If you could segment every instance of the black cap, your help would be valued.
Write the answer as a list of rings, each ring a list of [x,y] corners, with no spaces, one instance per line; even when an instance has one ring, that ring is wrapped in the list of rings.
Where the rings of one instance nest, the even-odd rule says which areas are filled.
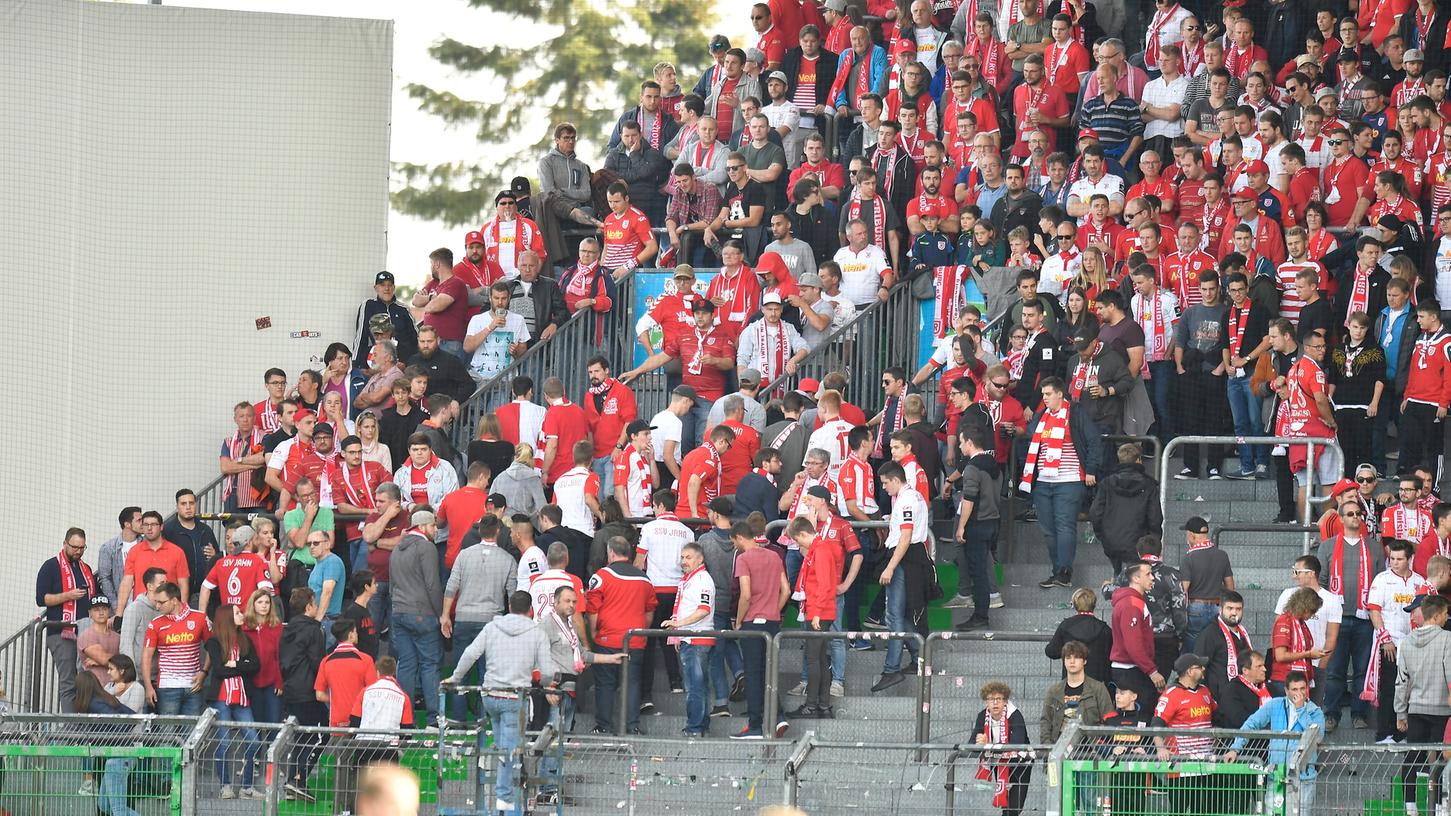
[[[806,489],[806,495],[828,501],[832,498],[831,493],[824,485],[814,485]]]
[[[631,422],[627,427],[627,435],[632,436],[643,431],[650,430],[654,430],[655,426],[650,425],[648,421],[638,419]]]
[[[710,300],[704,297],[695,299],[692,308],[692,312],[698,312],[703,311],[714,312],[716,308],[715,304]]]
[[[385,270],[377,273],[375,277],[375,284],[390,283],[396,282],[392,273]]]
[[[1183,674],[1189,669],[1195,666],[1204,667],[1206,664],[1206,658],[1193,654],[1182,654],[1176,661],[1174,665],[1174,670],[1176,674]]]
[[[531,183],[527,177],[517,176],[512,179],[510,185],[510,190],[517,196],[527,194],[531,191]]]
[[[488,496],[488,503],[493,506],[502,508],[508,506],[508,499],[501,493],[493,493]]]
[[[320,422],[315,425],[313,432],[313,437],[315,438],[320,435],[324,435],[330,437],[334,437],[334,430],[332,425],[327,422]]]
[[[1209,525],[1207,521],[1201,517],[1196,516],[1188,518],[1181,528],[1184,531],[1199,534],[1208,534],[1209,530]]]
[[[720,515],[725,516],[731,516],[734,511],[734,503],[732,499],[724,496],[720,496],[713,499],[707,503],[707,509]]]
[[[709,43],[709,47],[712,51],[728,49],[730,46],[730,40],[723,35],[717,34],[710,39]]]

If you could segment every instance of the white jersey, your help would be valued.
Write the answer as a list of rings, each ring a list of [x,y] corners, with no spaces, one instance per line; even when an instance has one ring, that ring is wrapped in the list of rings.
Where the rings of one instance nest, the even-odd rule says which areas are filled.
[[[1322,601],[1322,607],[1306,623],[1310,631],[1314,648],[1324,649],[1329,624],[1341,624],[1343,612],[1343,604],[1340,596],[1320,586],[1317,591]],[[1290,596],[1300,588],[1290,587],[1283,591],[1277,602],[1275,609],[1276,615],[1282,614],[1286,609]]]
[[[807,448],[807,456],[812,449],[826,450],[830,457],[828,473],[831,479],[836,480],[842,465],[849,453],[849,435],[854,427],[848,422],[838,417],[826,421],[809,436]]]
[[[1375,576],[1371,583],[1368,596],[1367,605],[1370,610],[1379,612],[1386,631],[1397,646],[1411,631],[1411,613],[1405,612],[1404,608],[1414,601],[1421,589],[1427,585],[1427,579],[1411,571],[1406,578],[1401,578],[1388,569]]]
[[[359,728],[367,730],[396,730],[405,725],[403,718],[408,709],[408,696],[393,677],[384,676],[361,691],[359,707],[360,713]],[[355,736],[359,742],[385,742],[396,746],[399,738],[385,734],[360,733]]]
[[[680,558],[683,547],[696,539],[693,533],[672,513],[666,513],[641,527],[637,551],[646,557],[645,573],[658,592],[668,592],[675,589],[683,574]]]
[[[582,532],[590,536],[594,536],[596,520],[584,497],[590,493],[598,494],[598,476],[588,466],[576,466],[560,476],[555,483],[555,502],[561,509],[563,526]]]
[[[714,628],[715,585],[707,569],[702,565],[687,575],[683,575],[679,581],[673,616],[677,621],[697,611],[704,610],[705,614],[697,621],[676,627],[681,632],[709,631]],[[705,646],[714,644],[714,638],[694,638],[682,637],[681,642]]]
[[[547,615],[553,612],[555,592],[561,587],[572,587],[578,595],[581,605],[584,600],[584,591],[582,583],[577,577],[565,570],[552,568],[537,576],[528,590],[533,598],[533,616],[536,621],[543,621]]]
[[[910,543],[925,543],[928,539],[930,523],[930,513],[927,503],[917,491],[909,486],[904,486],[892,500],[889,529],[885,545],[886,549],[895,549],[900,542],[903,526],[911,525]]]
[[[547,571],[547,557],[543,548],[536,545],[521,554],[517,569],[516,591],[529,591],[532,584],[536,579]]]
[[[651,517],[653,513],[651,494],[654,488],[650,467],[651,463],[632,446],[627,446],[625,450],[619,453],[615,463],[614,483],[615,489],[624,488],[626,500],[623,507],[626,517],[636,518]]]

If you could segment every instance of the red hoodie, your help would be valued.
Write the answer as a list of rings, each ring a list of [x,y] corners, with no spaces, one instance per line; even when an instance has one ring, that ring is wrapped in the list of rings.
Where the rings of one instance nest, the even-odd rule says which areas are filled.
[[[1151,675],[1157,670],[1154,662],[1155,650],[1151,618],[1142,593],[1130,586],[1117,588],[1112,597],[1112,643],[1110,659],[1113,664],[1129,664],[1138,668],[1147,675]]]

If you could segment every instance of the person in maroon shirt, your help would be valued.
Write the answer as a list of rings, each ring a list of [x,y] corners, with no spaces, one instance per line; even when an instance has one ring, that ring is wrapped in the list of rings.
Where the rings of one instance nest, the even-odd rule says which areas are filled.
[[[473,355],[464,353],[463,341],[470,316],[469,289],[465,282],[454,274],[454,257],[451,249],[441,248],[429,254],[431,278],[415,295],[412,301],[412,310],[416,319],[436,329],[440,342],[440,348],[459,357],[467,365]]]
[[[673,360],[681,360],[682,383],[696,389],[696,404],[682,420],[682,445],[694,446],[705,428],[711,403],[725,395],[726,372],[734,371],[736,363],[736,340],[727,329],[713,325],[716,307],[709,299],[697,298],[692,305],[694,324],[690,329],[665,338],[662,351],[652,355],[639,366],[622,374],[619,381],[626,383]]]

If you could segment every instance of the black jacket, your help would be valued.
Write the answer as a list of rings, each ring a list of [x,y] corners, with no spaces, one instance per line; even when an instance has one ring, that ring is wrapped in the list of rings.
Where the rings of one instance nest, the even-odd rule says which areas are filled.
[[[1090,522],[1106,554],[1124,561],[1137,559],[1136,542],[1143,535],[1161,536],[1163,525],[1162,512],[1159,501],[1159,485],[1140,464],[1121,465],[1099,485],[1089,511]]]
[[[208,661],[208,669],[202,690],[203,700],[209,703],[218,699],[221,685],[224,680],[235,677],[242,677],[248,698],[256,694],[251,680],[260,669],[260,662],[254,648],[250,649],[246,655],[239,657],[234,667],[225,666],[228,658],[222,654],[220,642],[214,638],[204,642],[204,648]],[[238,638],[246,638],[244,633],[238,632]]]
[[[1445,44],[1448,22],[1451,18],[1443,4],[1437,1],[1427,35],[1424,40],[1418,43],[1416,6],[1415,2],[1399,19],[1398,31],[1408,49],[1417,48],[1424,53],[1424,71],[1436,69],[1445,71],[1448,66],[1448,54]]]
[[[551,277],[541,274],[534,282],[531,289],[531,295],[535,316],[534,325],[527,345],[531,347],[539,342],[540,335],[549,325],[562,326],[570,317],[562,292],[557,281]],[[523,297],[523,283],[518,277],[509,282],[511,299]]]
[[[892,164],[889,202],[896,212],[899,223],[905,225],[907,207],[914,196],[917,171],[914,163],[905,150],[899,149]],[[874,145],[867,152],[865,161],[871,166],[875,168],[878,147]],[[887,190],[888,186],[878,173],[877,191],[882,192]]]
[[[1228,645],[1216,619],[1200,633],[1194,648],[1194,653],[1205,658],[1205,672],[1203,680],[1217,701],[1223,701],[1223,692],[1226,687],[1243,684],[1232,683],[1226,673],[1229,659]],[[1246,667],[1249,659],[1250,645],[1232,633],[1236,646],[1237,666]],[[1243,717],[1231,726],[1224,726],[1237,728],[1243,722]]]
[[[467,400],[475,390],[476,384],[460,358],[456,355],[437,349],[431,357],[425,358],[420,352],[407,359],[407,366],[418,366],[427,372],[429,376],[428,394],[443,393],[462,401]]]
[[[1065,363],[1061,349],[1052,333],[1045,331],[1035,340],[1024,361],[1022,375],[1013,393],[1026,412],[1036,410],[1041,401],[1040,382],[1046,377],[1062,377],[1065,372]],[[1056,299],[1049,297],[1039,297],[1040,303],[1056,303]]]
[[[318,670],[325,653],[325,642],[320,623],[311,617],[299,615],[289,620],[281,635],[279,645],[279,663],[283,678],[284,704],[304,704],[316,702],[314,687]]]
[[[1237,679],[1222,684],[1219,690],[1210,689],[1218,706],[1212,719],[1214,727],[1220,728],[1237,729],[1241,728],[1250,715],[1260,708],[1260,699],[1253,689]]]
[[[669,176],[671,164],[661,151],[642,142],[640,149],[632,153],[627,152],[622,144],[616,147],[606,155],[605,168],[619,175],[628,184],[631,203],[649,215],[656,210],[663,212],[660,189]]]
[[[608,149],[613,152],[621,143],[621,132],[623,125],[627,122],[637,121],[642,108],[637,105],[627,111],[619,117],[613,130],[608,145]],[[673,140],[678,132],[680,127],[671,116],[665,114],[662,106],[660,117],[660,144],[662,148]],[[649,134],[641,134],[647,138]]]
[[[1069,409],[1069,431],[1071,440],[1085,474],[1099,476],[1103,469],[1102,455],[1103,448],[1098,427],[1088,411]],[[1043,413],[1040,407],[1033,415],[1027,425],[1026,438],[1030,445]]]
[[[354,333],[358,344],[354,347],[353,364],[356,369],[366,365],[369,352],[374,344],[374,339],[368,324],[372,316],[379,314],[386,314],[390,316],[394,329],[394,338],[398,346],[398,359],[408,359],[418,352],[417,327],[408,309],[396,300],[386,304],[375,296],[363,302],[358,309]]]
[[[1115,350],[1102,346],[1086,365],[1098,384],[1105,389],[1105,396],[1093,397],[1086,387],[1076,403],[1089,411],[1102,434],[1119,434],[1122,429],[1124,402],[1133,385],[1134,380],[1123,357]],[[1068,362],[1069,372],[1068,380],[1070,384],[1078,366],[1084,364],[1080,356],[1075,354]]]
[[[834,81],[839,60],[837,54],[821,49],[818,53],[817,67],[815,81],[815,99],[826,105],[829,113],[831,106],[828,102],[829,90]],[[803,50],[799,46],[787,50],[780,68],[787,77],[787,88],[786,95],[788,99],[794,99],[799,79],[800,65],[803,55]],[[812,111],[804,110],[802,115],[815,115]]]
[[[1333,304],[1333,316],[1336,326],[1343,326],[1348,315],[1349,303],[1353,285],[1355,265],[1354,261],[1335,272],[1338,284],[1338,288]],[[1390,273],[1379,264],[1370,272],[1367,314],[1374,318],[1386,305],[1385,288],[1390,279]]]
[[[1071,641],[1082,642],[1090,650],[1085,669],[1087,676],[1105,683],[1111,682],[1110,658],[1112,643],[1112,630],[1109,624],[1089,613],[1080,613],[1062,620],[1044,650],[1046,656],[1054,660],[1062,659],[1062,646]]]

